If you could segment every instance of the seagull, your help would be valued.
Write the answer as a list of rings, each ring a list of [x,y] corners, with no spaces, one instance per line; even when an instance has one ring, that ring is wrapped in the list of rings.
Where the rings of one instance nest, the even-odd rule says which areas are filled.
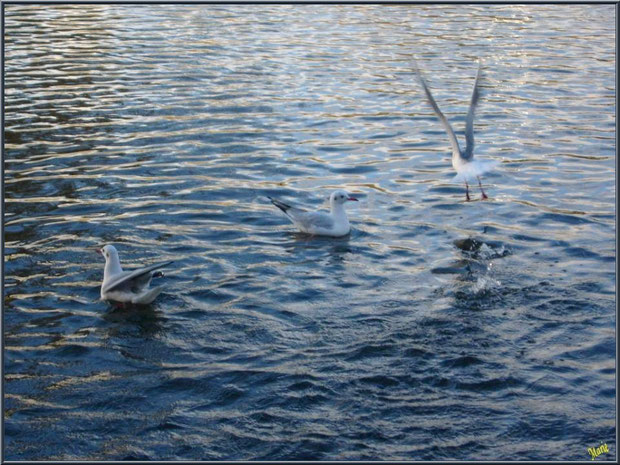
[[[482,161],[473,159],[474,139],[473,123],[475,110],[480,94],[478,89],[478,85],[481,74],[481,64],[479,64],[478,70],[474,85],[470,104],[466,119],[466,127],[465,132],[466,146],[465,151],[461,151],[455,134],[447,119],[439,108],[430,91],[416,64],[417,74],[426,94],[426,96],[434,111],[442,123],[448,135],[452,148],[452,164],[457,173],[454,180],[460,181],[463,180],[466,186],[466,200],[470,201],[468,181],[476,177],[482,194],[482,199],[487,199],[488,197],[483,190],[479,176],[498,165],[498,161]]]
[[[344,207],[344,203],[348,201],[357,201],[357,199],[350,196],[346,191],[338,190],[331,194],[330,199],[330,213],[320,212],[309,212],[299,208],[291,206],[273,198],[268,197],[272,203],[286,214],[300,231],[309,234],[336,237],[344,236],[349,234],[351,228]]]
[[[116,248],[112,245],[106,245],[97,251],[102,254],[106,261],[103,280],[101,288],[101,299],[122,303],[145,304],[150,304],[160,293],[164,287],[163,285],[157,286],[151,289],[149,287],[152,278],[164,276],[162,272],[158,271],[154,273],[153,271],[159,268],[169,265],[172,261],[153,265],[132,271],[123,271],[121,266]]]

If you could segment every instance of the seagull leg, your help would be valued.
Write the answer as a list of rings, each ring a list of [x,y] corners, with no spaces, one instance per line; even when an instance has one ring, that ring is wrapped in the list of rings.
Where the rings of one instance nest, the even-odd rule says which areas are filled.
[[[478,178],[479,186],[482,193],[482,199],[487,199],[488,197],[485,193],[482,187],[481,182],[479,176],[476,178]]]
[[[466,200],[469,201],[471,200],[469,194],[469,187],[467,181],[465,181],[466,189]]]

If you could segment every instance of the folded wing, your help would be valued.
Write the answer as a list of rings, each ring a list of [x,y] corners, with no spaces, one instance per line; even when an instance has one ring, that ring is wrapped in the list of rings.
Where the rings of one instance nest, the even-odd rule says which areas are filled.
[[[310,231],[320,229],[328,230],[334,227],[334,219],[328,214],[321,212],[307,212],[298,210],[290,215],[294,222],[298,224],[303,229]]]

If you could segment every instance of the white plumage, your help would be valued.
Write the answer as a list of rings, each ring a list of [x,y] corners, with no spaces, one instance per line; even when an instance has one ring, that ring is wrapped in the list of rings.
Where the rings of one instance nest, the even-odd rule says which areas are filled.
[[[157,264],[131,271],[123,271],[120,262],[117,250],[113,245],[106,245],[98,251],[104,256],[106,261],[103,280],[101,287],[101,299],[122,303],[145,304],[149,304],[160,294],[165,285],[162,285],[150,288],[150,282],[154,275],[153,271],[168,265],[171,261]]]
[[[466,119],[466,127],[465,131],[466,145],[465,151],[461,151],[457,138],[452,128],[444,114],[440,110],[419,70],[416,68],[417,74],[425,92],[427,99],[446,130],[452,147],[452,164],[457,173],[453,180],[458,181],[464,181],[466,185],[466,198],[470,201],[468,181],[473,179],[477,179],[482,193],[482,198],[488,198],[482,187],[479,176],[491,170],[500,163],[494,160],[488,161],[473,160],[474,141],[473,120],[480,93],[478,87],[481,74],[481,66],[479,66],[474,85],[470,104]]]
[[[308,234],[338,237],[349,234],[351,228],[344,207],[344,203],[348,201],[357,201],[357,199],[351,196],[346,192],[341,189],[332,193],[330,197],[330,212],[310,212],[284,203],[278,200],[269,197],[272,203],[286,214],[300,231]]]

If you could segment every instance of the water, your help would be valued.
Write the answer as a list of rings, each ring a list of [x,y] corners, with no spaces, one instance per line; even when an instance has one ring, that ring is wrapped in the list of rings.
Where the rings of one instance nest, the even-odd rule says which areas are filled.
[[[608,444],[604,459],[616,460],[615,425],[615,5],[254,6],[176,5],[5,5],[5,121],[4,394],[5,458],[9,460],[144,459],[181,460],[317,459],[468,460],[497,459],[588,460],[587,448]],[[453,183],[448,141],[411,71],[415,55],[441,107],[461,135],[478,59],[484,60],[482,96],[475,122],[477,157],[502,161],[500,168],[484,177],[488,202],[472,187],[473,202],[464,202],[464,186]],[[167,291],[150,307],[117,310],[98,299],[104,263],[93,247],[113,242],[127,267],[174,259],[166,273]],[[354,230],[349,238],[329,239],[299,235],[265,197],[269,195],[319,208],[335,187],[345,188],[362,200],[347,207]]]

